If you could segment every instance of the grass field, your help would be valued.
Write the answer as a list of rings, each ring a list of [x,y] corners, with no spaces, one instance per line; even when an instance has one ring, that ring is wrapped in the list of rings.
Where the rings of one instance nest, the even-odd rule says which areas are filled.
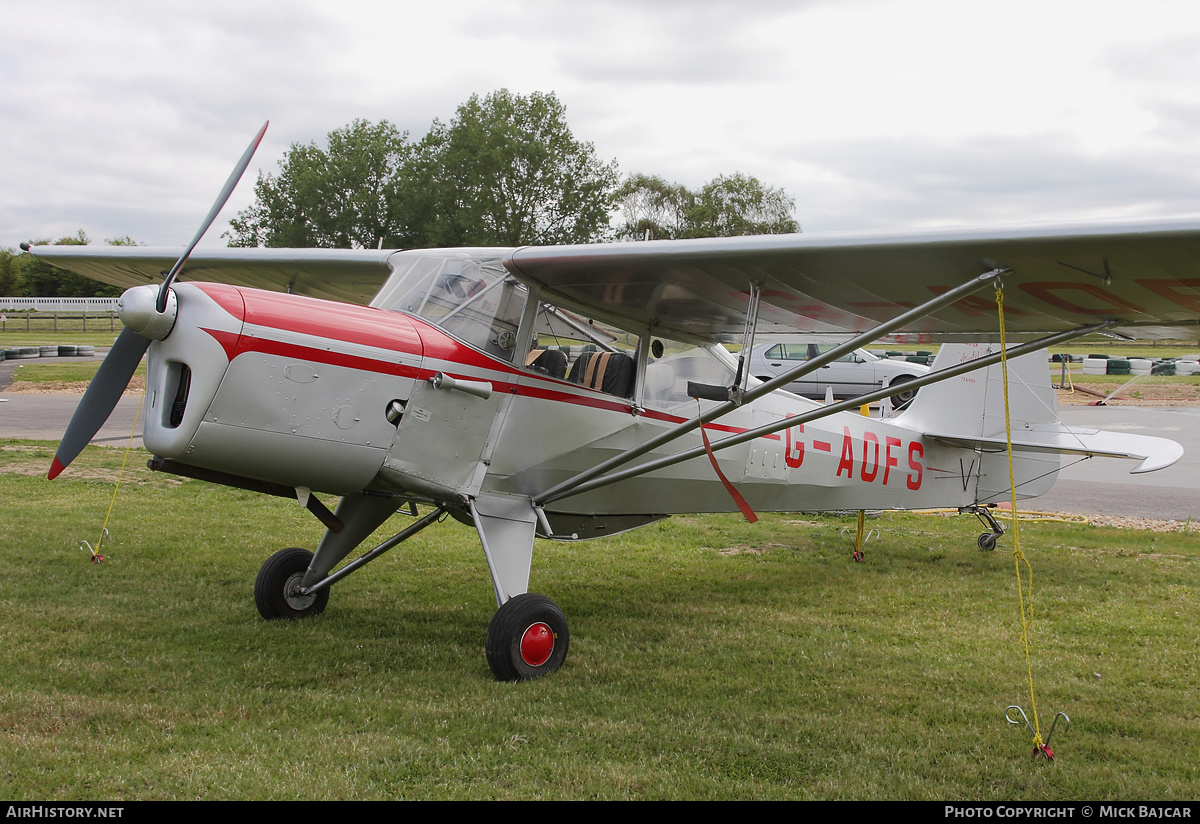
[[[1009,538],[992,554],[975,549],[975,519],[890,513],[872,523],[883,535],[867,546],[867,563],[854,564],[840,531],[853,520],[780,514],[751,525],[731,516],[681,517],[607,540],[572,545],[538,542],[531,587],[558,600],[571,622],[571,651],[562,671],[538,681],[507,685],[491,679],[482,645],[495,602],[475,533],[448,520],[335,586],[329,608],[317,619],[294,623],[263,623],[252,604],[253,581],[261,562],[282,545],[314,546],[320,526],[295,503],[149,473],[137,452],[112,514],[104,564],[90,564],[78,541],[96,542],[122,458],[120,451],[91,448],[55,483],[43,479],[53,445],[0,440],[3,667],[0,695],[0,776],[9,799],[471,798],[1194,799],[1200,796],[1200,534],[1128,531],[1065,523],[1027,523],[1021,533],[1034,574],[1033,670],[1043,725],[1060,709],[1074,722],[1054,735],[1055,762],[1030,760],[1030,735],[1003,720],[1007,704],[1029,706]]]
[[[14,367],[13,380],[17,383],[25,383],[42,385],[57,384],[86,384],[93,378],[101,363],[101,359],[78,361],[66,361],[56,362],[51,358],[45,359],[32,359],[18,362]],[[144,360],[135,371],[136,375],[144,377],[146,373],[146,364]]]
[[[115,318],[110,325],[109,318],[89,318],[86,332],[82,328],[82,319],[58,320],[58,330],[53,329],[53,319],[34,313],[30,316],[27,331],[25,316],[8,315],[4,327],[0,332],[0,347],[11,348],[25,346],[71,344],[90,344],[96,346],[110,346],[123,328],[123,324]]]

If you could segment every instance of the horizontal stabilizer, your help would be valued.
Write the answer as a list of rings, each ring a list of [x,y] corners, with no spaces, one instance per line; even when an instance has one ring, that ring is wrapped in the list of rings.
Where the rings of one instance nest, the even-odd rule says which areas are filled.
[[[1091,457],[1112,457],[1133,459],[1141,461],[1129,474],[1137,474],[1154,471],[1172,465],[1182,457],[1184,450],[1178,443],[1167,439],[1143,435],[1069,427],[1060,424],[1024,428],[1013,433],[1013,451],[1087,455]],[[1004,436],[994,437],[952,435],[929,433],[927,437],[952,445],[994,451],[1002,451],[1007,447]]]

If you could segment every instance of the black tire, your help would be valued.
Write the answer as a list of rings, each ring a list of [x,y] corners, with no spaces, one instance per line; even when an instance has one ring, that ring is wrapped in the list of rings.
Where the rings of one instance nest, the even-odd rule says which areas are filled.
[[[288,548],[275,553],[264,563],[256,579],[254,591],[255,602],[261,616],[266,620],[303,618],[320,614],[326,606],[329,598],[329,587],[310,595],[288,595],[288,590],[298,585],[313,558],[313,553],[301,548]]]
[[[916,396],[918,389],[904,389],[889,398],[894,411],[898,411],[907,407]],[[898,375],[892,379],[889,384],[889,388],[913,380],[915,376],[909,375]]]
[[[541,677],[558,669],[566,658],[569,644],[569,632],[565,615],[554,601],[543,595],[528,593],[513,597],[497,610],[488,628],[486,647],[487,660],[494,675],[500,681],[526,680]]]
[[[980,535],[977,541],[977,545],[981,550],[990,551],[995,549],[997,541],[997,536],[991,532],[985,532]]]

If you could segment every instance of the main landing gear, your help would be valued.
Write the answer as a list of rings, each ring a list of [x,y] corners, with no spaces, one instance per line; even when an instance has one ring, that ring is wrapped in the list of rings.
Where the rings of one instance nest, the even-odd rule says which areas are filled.
[[[537,678],[557,670],[565,661],[569,644],[569,631],[564,612],[547,596],[526,592],[534,537],[534,519],[526,498],[524,508],[494,496],[471,502],[467,513],[442,505],[360,557],[333,572],[333,568],[398,509],[394,499],[361,495],[344,497],[337,507],[336,518],[345,525],[339,532],[327,531],[315,554],[300,548],[283,549],[269,558],[259,572],[254,589],[256,606],[264,619],[296,619],[320,614],[328,604],[330,586],[449,513],[476,526],[484,549],[499,606],[490,623],[485,645],[488,664],[498,681],[515,681]],[[410,514],[416,516],[416,507],[410,507]]]

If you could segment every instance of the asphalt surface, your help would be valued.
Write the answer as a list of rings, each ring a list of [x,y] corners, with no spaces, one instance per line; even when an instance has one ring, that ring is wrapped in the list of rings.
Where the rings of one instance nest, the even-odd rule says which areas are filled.
[[[1200,521],[1200,407],[1178,407],[1066,406],[1059,409],[1061,419],[1069,426],[1099,429],[1163,437],[1181,443],[1185,453],[1177,463],[1164,469],[1139,475],[1128,474],[1136,462],[1109,458],[1080,459],[1076,456],[1064,456],[1057,482],[1047,495],[1021,503],[1021,507],[1036,511]]]
[[[1159,436],[1179,442],[1185,449],[1184,457],[1172,467],[1150,473],[1131,476],[1128,471],[1136,465],[1133,461],[1065,456],[1056,484],[1047,495],[1022,503],[1022,507],[1035,511],[1150,518],[1166,520],[1200,520],[1200,407],[1180,407],[1064,406],[1059,415],[1067,425]],[[17,363],[0,362],[0,437],[59,441],[80,398],[75,395],[46,395],[4,394],[8,374]],[[92,443],[123,447],[131,437],[140,397],[124,396]],[[140,446],[141,425],[139,420],[134,444]]]

